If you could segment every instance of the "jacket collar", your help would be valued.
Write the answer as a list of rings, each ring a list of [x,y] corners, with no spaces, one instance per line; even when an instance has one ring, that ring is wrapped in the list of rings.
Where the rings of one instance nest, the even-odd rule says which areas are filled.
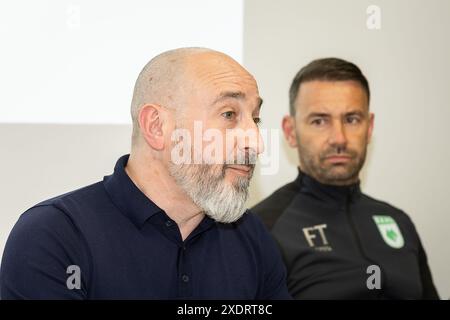
[[[298,175],[295,181],[301,193],[305,193],[327,204],[344,205],[349,204],[347,203],[352,202],[361,196],[360,182],[351,185],[345,186],[337,186],[324,184],[318,181],[314,178],[310,176],[303,172],[299,169]]]

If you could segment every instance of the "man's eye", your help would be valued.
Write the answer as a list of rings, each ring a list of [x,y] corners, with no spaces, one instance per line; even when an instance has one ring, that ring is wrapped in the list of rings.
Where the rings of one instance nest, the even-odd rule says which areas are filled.
[[[233,111],[229,111],[222,113],[222,116],[228,120],[233,120],[235,116],[235,112]]]
[[[317,118],[319,119],[315,119],[311,121],[312,124],[316,126],[320,126],[324,124],[325,124],[325,120],[322,118]]]
[[[356,124],[360,122],[360,119],[359,118],[355,116],[350,116],[352,117],[347,117],[347,123],[352,124]]]

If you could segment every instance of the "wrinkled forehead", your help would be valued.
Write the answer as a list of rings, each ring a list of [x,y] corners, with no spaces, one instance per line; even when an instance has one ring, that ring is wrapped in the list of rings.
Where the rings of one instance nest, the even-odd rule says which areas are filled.
[[[208,96],[212,99],[216,96],[224,92],[241,92],[250,99],[259,98],[259,94],[257,84],[253,76],[238,63],[229,57],[219,53],[211,53],[207,52],[189,57],[185,69],[185,75],[190,83],[191,89],[200,94]]]

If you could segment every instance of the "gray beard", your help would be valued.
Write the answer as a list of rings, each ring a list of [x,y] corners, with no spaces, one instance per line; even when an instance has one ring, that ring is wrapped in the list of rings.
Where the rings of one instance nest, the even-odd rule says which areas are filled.
[[[218,222],[225,223],[231,223],[236,221],[244,215],[245,211],[245,203],[248,197],[248,190],[250,178],[238,177],[237,182],[230,185],[225,182],[225,171],[226,165],[188,164],[181,164],[179,165],[169,162],[169,172],[176,182],[198,207],[202,209],[206,215]]]

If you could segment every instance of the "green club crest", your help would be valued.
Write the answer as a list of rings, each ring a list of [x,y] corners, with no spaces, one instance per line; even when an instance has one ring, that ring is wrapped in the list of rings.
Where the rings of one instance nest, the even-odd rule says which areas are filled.
[[[374,215],[373,218],[384,241],[390,246],[397,249],[404,247],[404,239],[398,226],[395,220],[390,216],[378,215]]]

